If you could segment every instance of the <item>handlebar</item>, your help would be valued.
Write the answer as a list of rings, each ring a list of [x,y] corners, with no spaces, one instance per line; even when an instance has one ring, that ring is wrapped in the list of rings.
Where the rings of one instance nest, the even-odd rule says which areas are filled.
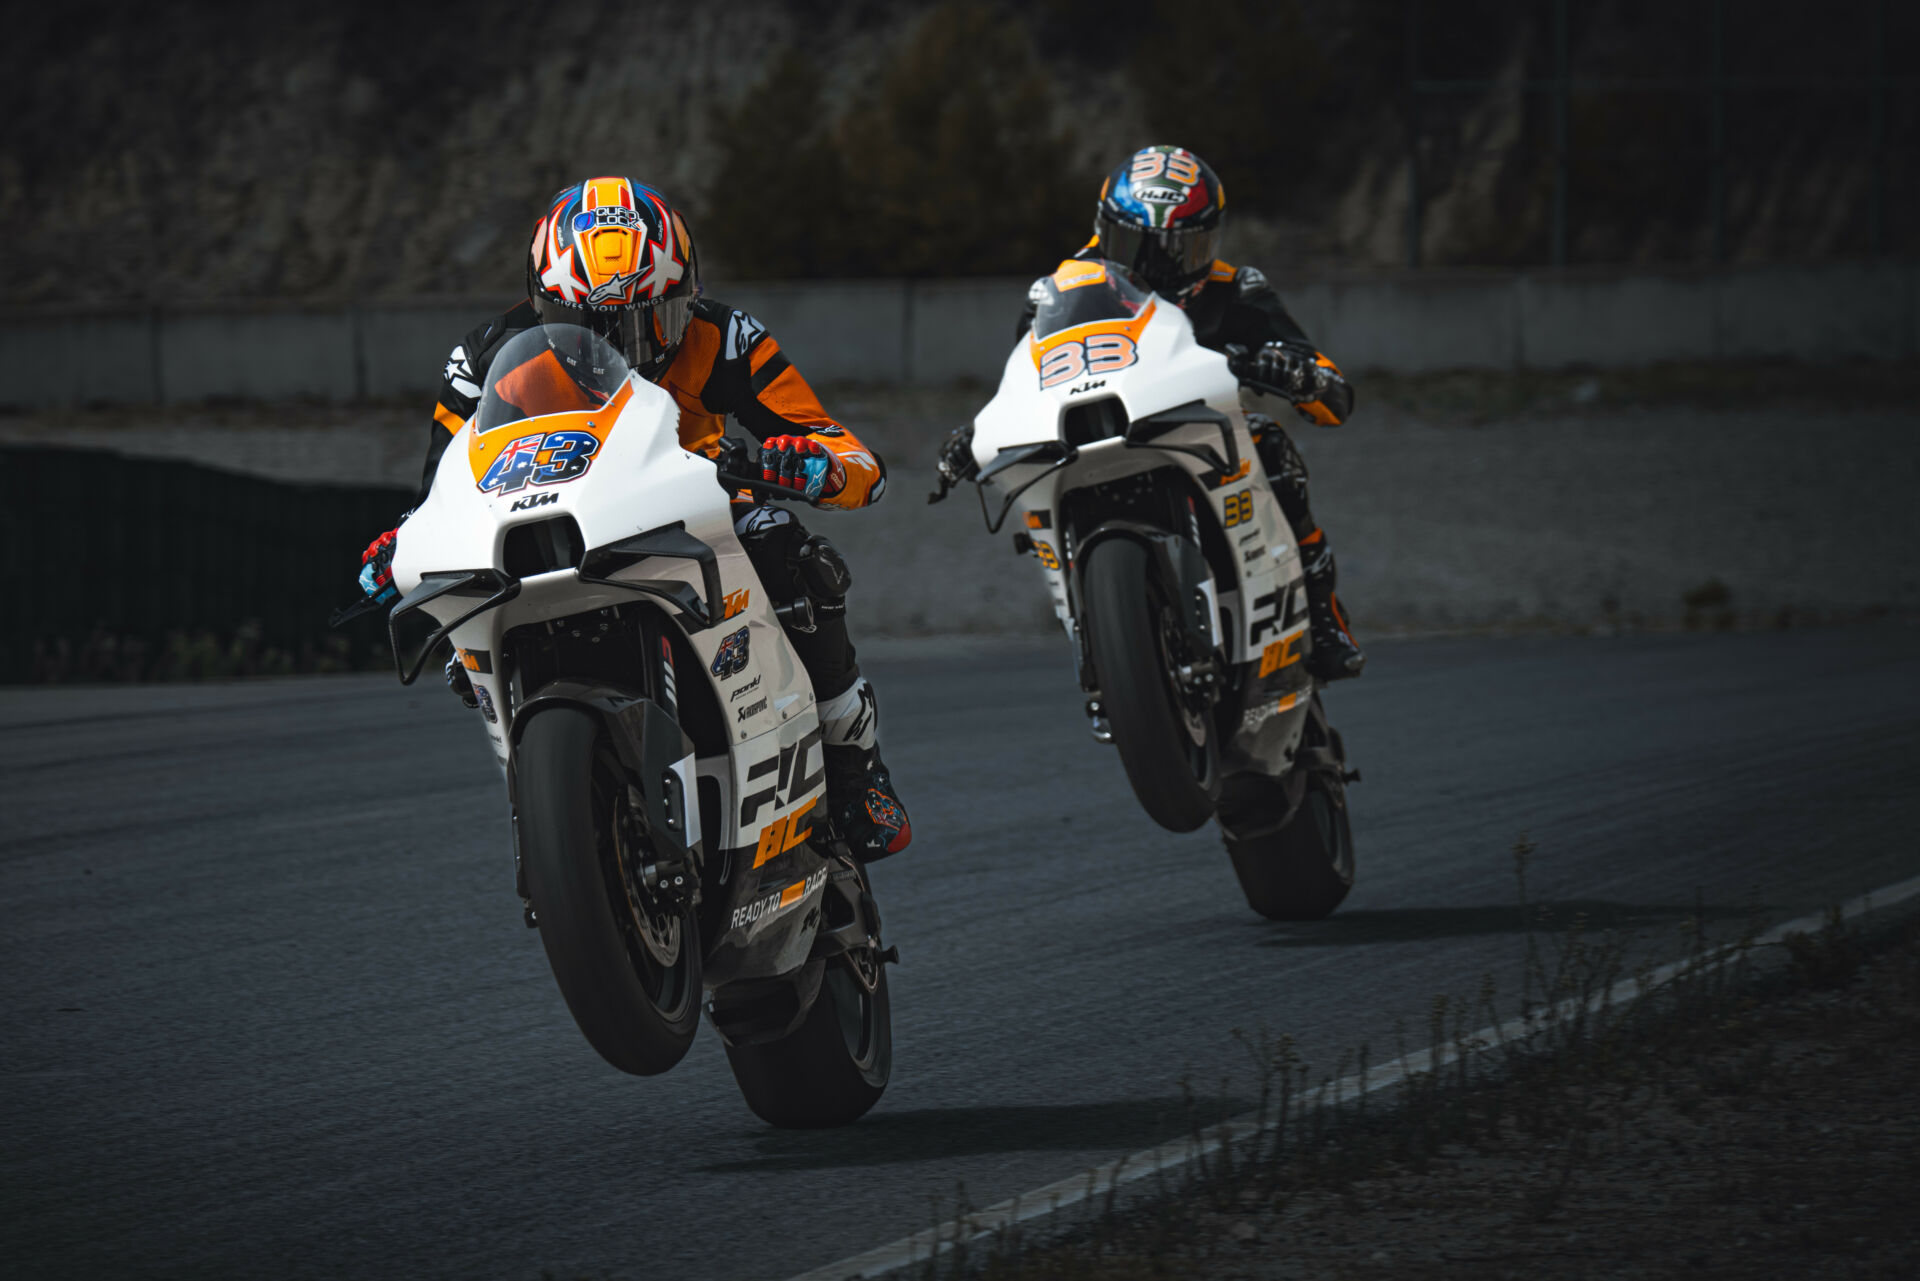
[[[804,492],[767,482],[759,477],[746,477],[719,470],[717,477],[720,484],[730,490],[742,490],[770,499],[802,503],[817,507],[818,503],[807,498]]]

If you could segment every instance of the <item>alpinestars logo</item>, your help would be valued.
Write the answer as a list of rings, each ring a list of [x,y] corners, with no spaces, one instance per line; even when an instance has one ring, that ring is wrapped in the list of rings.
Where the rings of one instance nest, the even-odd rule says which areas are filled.
[[[623,275],[617,275],[589,290],[586,301],[590,304],[598,304],[614,301],[626,301],[629,291],[641,274],[637,271]]]
[[[731,360],[746,355],[766,333],[765,328],[751,316],[736,310],[729,320],[725,343],[725,358]]]
[[[469,360],[462,344],[453,349],[444,370],[444,377],[453,390],[461,396],[477,400],[482,392],[474,381]]]

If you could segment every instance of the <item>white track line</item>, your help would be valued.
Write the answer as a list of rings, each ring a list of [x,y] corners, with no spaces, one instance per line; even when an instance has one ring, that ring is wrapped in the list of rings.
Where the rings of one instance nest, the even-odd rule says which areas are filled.
[[[963,1238],[970,1244],[1014,1226],[1043,1220],[1182,1167],[1218,1151],[1224,1145],[1242,1143],[1276,1122],[1250,1112],[1211,1126],[1199,1142],[1188,1136],[1116,1160],[865,1252],[800,1274],[790,1281],[868,1281],[902,1271],[951,1249],[953,1242]],[[1349,1099],[1383,1090],[1429,1069],[1430,1050],[1421,1050],[1315,1090],[1317,1096]],[[1587,1002],[1589,1011],[1631,999],[1645,983],[1656,986],[1708,958],[1693,958],[1660,966],[1649,975],[1624,979]],[[1850,920],[1920,895],[1920,875],[1853,899],[1842,906],[1843,919]],[[1549,1012],[1543,1011],[1482,1029],[1467,1038],[1467,1043],[1501,1044],[1537,1029]],[[1827,923],[1826,911],[1776,925],[1753,940],[1756,946],[1777,944],[1789,933],[1814,933]],[[1577,1012],[1577,1001],[1563,1001],[1550,1012],[1561,1018]],[[1450,1049],[1440,1055],[1440,1067],[1455,1058]]]

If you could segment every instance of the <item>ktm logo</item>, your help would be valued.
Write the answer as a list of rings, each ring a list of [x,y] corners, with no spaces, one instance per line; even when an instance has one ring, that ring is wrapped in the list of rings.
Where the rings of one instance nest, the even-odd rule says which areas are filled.
[[[722,619],[731,619],[745,610],[748,606],[750,598],[750,589],[742,589],[725,595]]]

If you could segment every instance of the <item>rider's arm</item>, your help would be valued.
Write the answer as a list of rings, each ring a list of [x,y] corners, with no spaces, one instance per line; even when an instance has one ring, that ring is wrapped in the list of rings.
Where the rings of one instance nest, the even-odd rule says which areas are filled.
[[[452,350],[443,371],[443,380],[429,427],[428,448],[415,507],[426,500],[443,455],[451,439],[477,409],[489,359],[508,336],[539,322],[528,302],[521,302],[502,316],[474,329]]]
[[[727,341],[701,399],[708,410],[730,414],[759,441],[794,435],[816,443],[835,457],[844,476],[840,488],[818,500],[823,507],[860,508],[877,501],[885,489],[885,467],[880,457],[825,412],[813,390],[784,354],[774,338],[742,311],[733,313],[739,320],[729,325]]]
[[[1331,373],[1318,398],[1294,406],[1305,416],[1324,427],[1338,425],[1350,415],[1354,400],[1352,388],[1334,363],[1316,348],[1284,305],[1264,274],[1254,267],[1234,268],[1223,262],[1216,262],[1211,284],[1232,283],[1235,291],[1227,305],[1216,341],[1257,349],[1269,343],[1279,343]]]

